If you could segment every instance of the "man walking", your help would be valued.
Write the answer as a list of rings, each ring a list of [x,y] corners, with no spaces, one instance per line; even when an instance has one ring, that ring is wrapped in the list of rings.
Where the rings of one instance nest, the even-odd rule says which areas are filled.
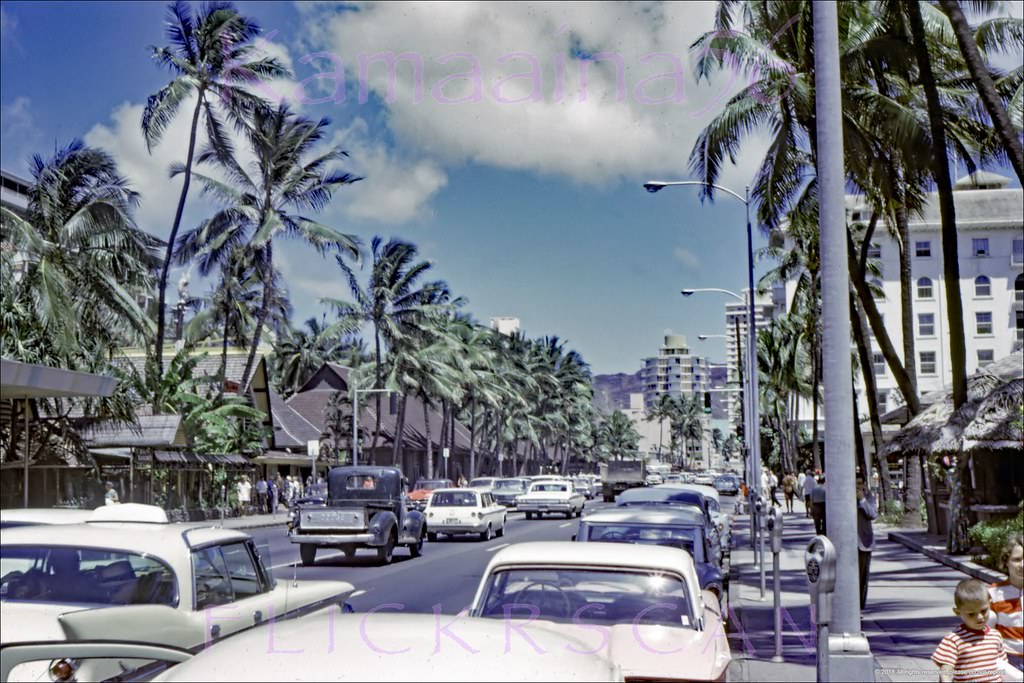
[[[805,504],[805,516],[810,519],[812,510],[811,495],[813,489],[816,483],[815,478],[809,470],[804,477],[801,487]]]
[[[243,475],[236,485],[238,501],[242,516],[248,515],[251,499],[251,491],[252,487],[247,476]]]
[[[787,472],[783,478],[782,482],[782,486],[785,499],[786,509],[787,513],[793,513],[794,500],[797,484],[797,480],[792,472]]]
[[[812,516],[814,520],[816,535],[826,535],[826,499],[825,476],[823,473],[819,478],[817,483],[812,490],[810,496],[812,511]]]
[[[774,471],[769,471],[768,482],[771,504],[772,502],[773,507],[779,507],[780,504],[777,498],[777,494],[779,482],[778,478]]]
[[[874,496],[867,488],[862,480],[858,480],[857,487],[858,511],[857,522],[859,555],[860,603],[861,610],[865,609],[871,556],[874,546],[874,540],[872,522],[878,515],[877,505]]]
[[[257,482],[255,487],[257,500],[256,507],[261,512],[266,509],[267,487],[267,483],[263,476],[261,475]]]

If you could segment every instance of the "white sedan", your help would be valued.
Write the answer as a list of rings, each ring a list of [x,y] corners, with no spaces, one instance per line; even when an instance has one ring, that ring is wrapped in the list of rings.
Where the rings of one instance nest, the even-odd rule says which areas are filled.
[[[496,536],[503,536],[507,512],[505,506],[498,504],[490,492],[471,489],[438,489],[433,492],[425,509],[427,534],[428,541],[436,541],[439,534],[454,535],[474,534],[479,536],[480,540],[486,541]]]
[[[585,640],[590,653],[611,659],[626,680],[723,681],[732,658],[717,599],[709,591],[701,591],[691,555],[677,547],[631,545],[626,553],[614,543],[537,542],[516,544],[500,550],[490,562],[480,582],[468,614],[473,617],[501,620],[512,632],[521,624],[537,625]]]
[[[527,519],[532,519],[535,515],[539,518],[548,513],[564,514],[566,520],[574,515],[580,517],[585,504],[585,496],[575,488],[571,481],[565,479],[557,480],[553,479],[533,482],[527,492],[517,498],[517,509],[524,512]]]
[[[268,620],[281,620],[323,608],[339,608],[354,586],[336,581],[275,582],[249,535],[236,530],[169,523],[163,509],[148,505],[124,504],[95,509],[88,523],[11,528],[4,531],[0,545],[0,620],[4,625],[0,645],[29,641],[60,641],[77,639],[72,623],[93,624],[103,638],[138,639],[140,626],[155,637],[154,642],[181,647],[196,647]],[[91,660],[83,663],[67,661],[48,680],[97,680],[121,673],[116,660]],[[12,680],[37,679],[48,674],[31,668],[14,670]],[[132,618],[115,619],[109,609],[119,606],[132,606]],[[175,615],[174,623],[162,622],[158,615],[169,613],[168,607]],[[73,611],[76,620],[67,620]]]

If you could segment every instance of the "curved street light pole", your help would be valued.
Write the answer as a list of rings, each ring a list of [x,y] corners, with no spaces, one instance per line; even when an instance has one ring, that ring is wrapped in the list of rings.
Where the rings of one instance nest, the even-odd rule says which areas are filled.
[[[748,185],[743,196],[728,188],[714,183],[699,181],[649,181],[643,184],[646,191],[655,193],[667,187],[682,186],[700,186],[706,189],[714,188],[742,202],[746,211],[746,227],[748,254],[748,286],[749,290],[747,344],[749,388],[748,412],[749,416],[747,434],[749,458],[748,476],[749,502],[753,512],[755,497],[753,493],[760,482],[760,466],[761,462],[759,424],[759,394],[757,366],[754,275],[754,261],[752,231],[752,224],[750,214],[750,191]],[[751,537],[756,531],[757,520],[752,517]],[[727,290],[714,290],[723,291],[740,299],[735,293]],[[687,291],[691,293],[698,290],[684,290],[684,296],[688,296]]]

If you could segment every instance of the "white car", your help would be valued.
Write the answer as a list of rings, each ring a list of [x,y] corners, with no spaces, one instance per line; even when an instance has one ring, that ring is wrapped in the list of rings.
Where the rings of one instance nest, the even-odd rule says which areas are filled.
[[[585,504],[585,499],[582,493],[575,489],[571,481],[563,479],[533,481],[527,492],[517,498],[517,509],[524,512],[527,519],[532,519],[535,515],[539,518],[548,513],[563,513],[566,519],[581,515]]]
[[[487,491],[491,491],[498,480],[498,477],[479,477],[471,480],[468,484],[468,488],[477,489]]]
[[[76,524],[88,521],[94,510],[62,508],[21,508],[19,509],[6,509],[0,510],[0,529],[6,529],[23,526],[65,524]]]
[[[657,485],[662,484],[664,480],[662,475],[658,473],[649,473],[645,478],[645,484],[648,486],[653,486]]]
[[[143,630],[134,638],[97,642],[95,632],[83,631],[81,641],[6,648],[3,654],[4,665],[17,659],[44,662],[83,655],[159,659],[164,670],[157,681],[402,681],[623,681],[620,670],[606,657],[593,653],[584,631],[579,637],[537,624],[521,624],[513,631],[500,621],[455,615],[393,613],[394,604],[370,613],[337,615],[321,612],[280,624],[259,627],[217,643],[196,654],[173,648],[156,648],[129,641],[143,639],[149,634]],[[127,671],[127,680],[138,680],[131,671]]]
[[[271,619],[277,621],[324,608],[338,608],[353,590],[352,584],[334,581],[276,582],[264,564],[250,536],[237,530],[168,523],[164,510],[149,505],[123,504],[96,509],[85,524],[27,526],[5,530],[0,541],[0,623],[4,624],[0,645],[26,641],[75,640],[64,617],[75,611],[80,620],[95,619],[105,637],[138,639],[140,628],[155,636],[155,642],[192,648]],[[50,680],[94,680],[121,673],[116,661],[91,660],[80,665],[72,661]],[[120,622],[108,614],[109,607],[129,605],[147,615]],[[173,609],[181,618],[169,625],[155,621],[148,611],[157,606]],[[44,670],[15,670],[12,680],[47,678]]]
[[[490,492],[471,489],[454,489],[440,489],[433,491],[424,513],[426,517],[427,539],[435,542],[441,533],[451,536],[469,534],[478,535],[481,540],[486,541],[496,536],[503,536],[507,512],[505,506],[498,504]]]
[[[608,657],[627,680],[664,680],[723,681],[732,657],[716,599],[710,592],[701,591],[691,556],[679,547],[637,545],[625,549],[614,543],[537,542],[516,544],[499,551],[486,568],[470,608],[469,616],[499,620],[512,630],[525,622],[584,639],[593,654]]]

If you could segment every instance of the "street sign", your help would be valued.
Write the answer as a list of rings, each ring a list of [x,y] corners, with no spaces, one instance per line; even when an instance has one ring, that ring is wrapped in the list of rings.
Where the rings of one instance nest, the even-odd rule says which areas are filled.
[[[450,449],[446,447],[446,448],[443,449],[443,458],[447,460],[450,456]]]
[[[319,440],[307,440],[307,457],[315,458],[319,456],[320,448],[320,444]]]

